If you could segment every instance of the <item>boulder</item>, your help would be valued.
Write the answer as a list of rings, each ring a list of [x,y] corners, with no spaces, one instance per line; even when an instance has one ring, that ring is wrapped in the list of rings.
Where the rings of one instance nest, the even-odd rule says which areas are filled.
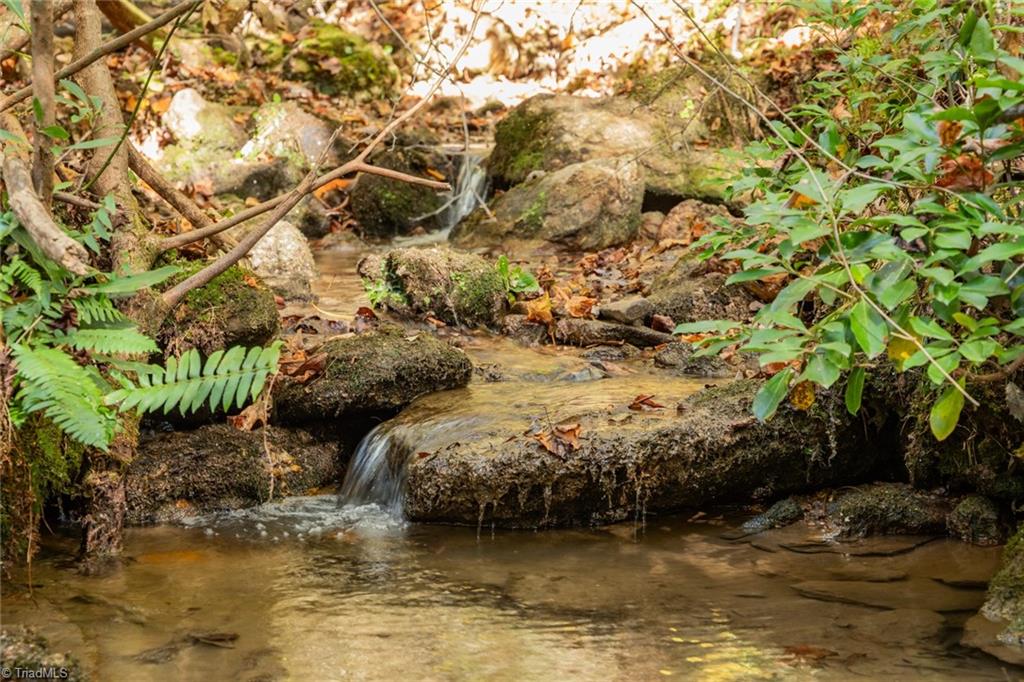
[[[280,328],[280,321],[274,295],[253,272],[236,265],[216,277],[204,286],[190,291],[164,322],[158,333],[158,339],[167,354],[176,354],[195,347],[204,355],[236,345],[250,346],[262,346],[274,339]],[[169,287],[200,270],[206,264],[203,260],[182,262],[183,270],[165,285]]]
[[[965,542],[984,546],[997,545],[1005,538],[1000,522],[999,510],[992,501],[982,495],[969,495],[958,503],[947,517],[947,525],[949,533]]]
[[[671,343],[674,339],[671,335],[659,332],[646,327],[579,318],[561,318],[556,321],[553,330],[554,337],[561,343],[584,346],[613,343],[627,343],[639,347],[648,347]]]
[[[639,164],[625,158],[600,158],[570,165],[514,187],[493,199],[489,209],[479,208],[459,224],[450,235],[453,244],[466,248],[495,245],[510,239],[527,239],[544,240],[580,250],[594,250],[628,242],[637,235],[643,198],[643,181]]]
[[[537,95],[518,105],[498,124],[495,134],[495,147],[488,162],[489,171],[497,186],[506,187],[522,183],[535,171],[552,172],[583,161],[598,159],[636,160],[641,167],[646,192],[684,198],[720,198],[724,187],[723,179],[728,165],[719,153],[708,147],[700,149],[690,144],[698,139],[688,128],[682,129],[667,123],[656,114],[625,97],[598,99],[567,95]]]
[[[966,623],[963,643],[979,648],[1000,659],[1016,665],[1024,665],[1024,525],[1021,525],[1004,549],[1002,567],[990,582],[987,597],[978,614]]]
[[[624,324],[642,323],[645,319],[653,313],[653,305],[642,296],[631,296],[619,300],[601,304],[599,311],[599,318],[605,319]]]
[[[222,178],[237,175],[236,170],[227,171],[226,167],[232,165],[238,149],[245,143],[247,136],[243,125],[234,119],[240,114],[246,114],[250,110],[206,101],[199,92],[191,88],[185,88],[175,93],[163,118],[164,124],[176,142],[161,149],[153,162],[171,181],[187,183],[210,182],[224,171]]]
[[[675,205],[658,225],[653,237],[657,241],[678,240],[688,243],[694,241],[706,232],[714,229],[716,221],[730,220],[731,216],[724,206],[691,199],[687,199]]]
[[[740,361],[738,366],[734,366],[717,356],[709,356],[695,357],[696,351],[690,343],[673,342],[666,345],[655,353],[653,360],[655,365],[660,368],[669,369],[678,374],[694,376],[717,377],[732,377],[749,365],[756,369],[756,361],[746,362],[738,355],[733,357]]]
[[[507,287],[496,267],[477,255],[462,253],[443,247],[395,249],[381,256],[365,257],[357,266],[358,274],[364,278],[371,303],[405,317],[433,316],[449,324],[498,326],[507,306]]]
[[[192,431],[144,433],[140,439],[138,454],[128,467],[126,478],[126,521],[130,524],[164,523],[213,511],[250,507],[275,497],[308,493],[309,490],[340,481],[341,461],[338,443],[322,440],[308,430],[267,427],[261,430],[242,431],[225,424],[205,425]]]
[[[444,203],[442,197],[435,189],[373,174],[359,174],[356,184],[351,193],[351,209],[364,234],[373,237],[389,237],[406,234],[418,227],[428,230],[435,230],[441,227],[440,209]],[[413,175],[428,177],[427,168],[435,170],[446,167],[446,160],[410,147],[382,151],[373,155],[370,161],[375,165]]]
[[[804,515],[804,508],[792,497],[787,497],[777,502],[764,512],[745,522],[740,529],[745,533],[752,534],[786,526],[801,520]]]
[[[315,164],[331,139],[335,126],[303,110],[295,102],[271,102],[261,106],[252,115],[254,130],[251,136],[240,149],[241,158],[253,160],[264,158],[288,159],[290,166],[307,170]],[[329,168],[339,164],[344,153],[351,143],[340,139],[326,155],[324,166]]]
[[[280,220],[265,236],[260,239],[248,254],[249,261],[254,271],[273,290],[288,300],[308,300],[312,298],[311,285],[317,274],[314,258],[305,237],[299,229],[289,222]]]
[[[870,535],[921,535],[945,533],[947,515],[951,506],[947,498],[915,489],[904,483],[874,483],[842,491],[837,499],[828,505],[828,521],[841,537],[862,537]]]
[[[865,413],[855,418],[848,415],[836,395],[822,395],[808,413],[784,405],[767,424],[752,418],[749,407],[760,382],[743,380],[698,391],[672,409],[673,397],[694,387],[688,379],[660,379],[656,400],[668,409],[629,408],[640,388],[627,377],[606,379],[584,390],[601,398],[589,403],[553,395],[549,406],[533,397],[519,413],[467,420],[456,411],[449,418],[462,426],[445,431],[445,417],[429,396],[403,411],[399,422],[409,424],[429,413],[435,438],[411,437],[404,453],[407,468],[406,513],[411,520],[526,527],[599,523],[638,517],[643,513],[702,507],[709,504],[772,499],[824,485],[858,479],[875,467],[888,434],[882,413]],[[567,430],[546,434],[549,422]]]
[[[11,671],[19,670],[22,678],[31,679],[25,673],[37,673],[36,679],[42,679],[44,674],[52,670],[57,679],[78,682],[88,679],[76,659],[67,653],[56,653],[51,650],[46,639],[30,628],[22,627],[6,627],[0,630],[0,667],[4,672],[4,679],[18,679],[18,675],[12,676]]]
[[[695,257],[688,255],[679,259],[668,271],[654,279],[647,294],[656,314],[665,315],[680,323],[717,319],[727,319],[741,321],[751,318],[753,308],[759,303],[741,284],[726,285],[727,274],[707,269],[707,265],[698,261]]]
[[[326,354],[325,369],[322,375],[304,384],[286,380],[279,383],[274,392],[275,420],[281,423],[336,423],[340,417],[392,414],[410,403],[419,395],[466,385],[472,373],[472,364],[464,353],[427,333],[406,334],[398,325],[383,325],[375,330],[326,342],[318,352]]]

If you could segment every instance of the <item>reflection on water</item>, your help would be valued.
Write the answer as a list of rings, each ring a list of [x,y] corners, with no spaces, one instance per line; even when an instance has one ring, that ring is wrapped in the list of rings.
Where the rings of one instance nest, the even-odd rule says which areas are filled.
[[[655,518],[641,534],[630,524],[595,530],[500,532],[478,539],[473,529],[406,525],[376,507],[343,507],[335,496],[289,499],[255,510],[217,514],[185,527],[138,528],[127,533],[127,554],[133,559],[119,572],[105,578],[82,578],[63,565],[71,546],[52,545],[32,570],[33,594],[11,589],[2,602],[4,623],[37,625],[57,648],[72,650],[100,680],[395,680],[701,679],[706,680],[877,678],[896,675],[909,679],[1007,679],[996,661],[956,646],[959,623],[984,594],[978,586],[994,569],[999,552],[938,539],[904,552],[919,540],[870,542],[844,548],[826,544],[808,554],[805,530],[774,531],[741,541],[723,539],[734,523]],[[237,633],[233,648],[181,643],[194,633]],[[907,594],[926,594],[927,603],[906,604]],[[859,605],[862,592],[876,607]],[[804,596],[811,583],[820,597]]]

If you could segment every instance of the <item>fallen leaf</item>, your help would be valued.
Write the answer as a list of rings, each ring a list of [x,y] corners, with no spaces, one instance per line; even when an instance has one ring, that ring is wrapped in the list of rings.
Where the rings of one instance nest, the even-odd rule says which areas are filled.
[[[590,317],[593,306],[597,303],[597,299],[591,297],[576,295],[572,295],[565,303],[566,312],[572,317],[579,318],[585,318]]]
[[[441,172],[428,166],[425,170],[426,173],[435,179],[442,182],[446,180],[446,176]]]
[[[815,400],[815,387],[813,383],[809,381],[802,381],[793,388],[790,394],[789,399],[792,405],[797,409],[803,411],[807,411],[813,404]]]
[[[652,409],[664,409],[665,406],[658,403],[653,400],[654,396],[653,394],[642,394],[635,397],[633,401],[629,406],[629,410],[642,411]]]
[[[786,203],[786,207],[800,209],[817,205],[817,201],[799,192],[794,192]]]
[[[994,175],[986,169],[982,160],[974,154],[962,154],[956,158],[943,160],[939,166],[940,175],[935,182],[937,186],[953,190],[982,190],[993,181]]]
[[[547,324],[553,323],[553,317],[550,298],[547,293],[543,296],[526,302],[527,316],[527,321],[536,323]]]
[[[675,324],[672,318],[668,316],[656,314],[652,316],[651,325],[652,329],[665,333],[673,333],[675,326]]]
[[[948,147],[954,145],[958,140],[963,128],[963,124],[958,121],[947,121],[943,120],[938,123],[938,132],[941,144]]]
[[[581,427],[579,423],[564,425],[558,425],[529,435],[550,453],[563,460],[565,455],[578,449]]]
[[[324,201],[325,196],[334,191],[341,191],[347,188],[351,182],[350,180],[342,179],[334,179],[325,184],[313,192],[314,196],[319,200]]]
[[[228,421],[233,428],[242,431],[251,431],[258,425],[264,425],[265,412],[263,404],[259,402],[250,405],[244,409],[237,415],[227,417]]]

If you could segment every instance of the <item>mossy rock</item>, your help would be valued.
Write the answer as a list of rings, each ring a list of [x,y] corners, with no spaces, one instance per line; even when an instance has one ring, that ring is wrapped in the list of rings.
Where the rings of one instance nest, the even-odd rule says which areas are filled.
[[[368,257],[359,263],[358,272],[363,277],[373,304],[405,317],[435,316],[449,324],[498,326],[507,306],[507,293],[504,281],[494,265],[477,255],[461,253],[447,248],[430,248],[409,248],[393,250],[381,257]]]
[[[311,82],[323,93],[329,95],[364,95],[370,97],[380,97],[392,93],[399,80],[399,73],[386,48],[379,46],[341,28],[319,20],[315,20],[304,28],[296,45],[284,62],[284,74],[289,78]]]
[[[728,161],[711,146],[688,144],[697,140],[687,135],[688,128],[681,131],[659,119],[657,114],[624,97],[597,99],[564,95],[538,95],[525,101],[512,110],[496,127],[494,149],[486,164],[496,187],[506,188],[523,182],[537,171],[552,172],[573,164],[594,159],[634,159],[642,168],[646,192],[682,199],[691,198],[718,200],[722,198],[730,168]]]
[[[874,483],[843,492],[840,497],[829,505],[828,511],[830,523],[845,537],[858,537],[883,534],[889,535],[900,534],[922,535],[946,532],[946,519],[950,506],[947,498],[911,488],[908,484],[896,483]]]
[[[254,273],[235,264],[204,286],[191,291],[165,321],[157,336],[167,354],[176,354],[195,347],[204,355],[233,346],[263,346],[273,340],[280,330],[280,321],[274,295]],[[199,271],[206,263],[202,261],[188,261],[183,263],[183,270],[168,282],[169,287]]]
[[[418,226],[430,231],[441,228],[440,216],[436,214],[444,202],[437,190],[377,175],[362,173],[351,193],[351,210],[365,235],[383,238],[406,234]],[[426,168],[444,167],[444,161],[418,150],[399,148],[375,154],[370,162],[381,167],[427,178]]]
[[[252,431],[241,431],[227,424],[214,424],[187,431],[173,432],[150,432],[141,438],[137,456],[129,466],[126,477],[127,524],[142,524],[174,521],[207,512],[250,507],[274,497],[301,494],[340,481],[341,463],[338,441],[305,430],[273,427]]]
[[[999,642],[1013,650],[1016,662],[1024,662],[1024,525],[1021,525],[1005,546],[1002,566],[997,574],[991,580],[986,601],[981,610],[981,614],[990,620],[1001,623],[1005,628],[996,636]]]
[[[628,158],[615,159],[596,159],[570,165],[513,187],[493,200],[489,210],[479,208],[451,232],[452,244],[466,248],[497,245],[508,239],[538,239],[577,249],[594,250],[629,242],[635,237],[639,225],[644,192],[643,173],[639,165]]]
[[[655,313],[670,317],[677,323],[681,323],[716,319],[747,320],[752,314],[751,305],[756,299],[740,284],[726,285],[727,274],[710,270],[693,255],[684,255],[667,271],[652,281],[647,297],[654,307]]]
[[[379,329],[327,342],[319,351],[327,356],[323,375],[303,385],[286,380],[274,391],[276,419],[283,423],[338,423],[337,419],[393,414],[421,394],[463,386],[468,382],[472,371],[472,365],[464,353],[426,333],[408,335],[397,325],[384,324]]]
[[[998,508],[992,501],[982,495],[970,495],[959,502],[947,518],[947,526],[951,535],[969,543],[985,546],[999,544],[1005,536],[1000,523],[1000,516]]]
[[[1001,505],[1020,503],[1024,498],[1024,469],[1015,453],[1024,448],[1024,426],[1010,411],[1003,382],[967,384],[967,389],[981,406],[965,405],[956,428],[951,435],[942,441],[936,440],[929,427],[929,415],[940,389],[931,384],[919,371],[905,372],[904,388],[896,397],[906,418],[904,433],[904,460],[912,482],[916,487],[927,488],[945,485],[955,492],[979,493]],[[1009,380],[1021,383],[1024,379],[1024,370],[1020,370]]]

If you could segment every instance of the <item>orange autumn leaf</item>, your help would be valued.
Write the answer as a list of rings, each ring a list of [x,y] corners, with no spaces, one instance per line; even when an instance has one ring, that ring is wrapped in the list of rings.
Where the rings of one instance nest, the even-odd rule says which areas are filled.
[[[943,160],[939,167],[940,175],[936,181],[936,185],[953,190],[982,190],[993,181],[994,175],[986,169],[982,160],[974,154],[962,154],[956,158]]]
[[[439,171],[431,167],[427,167],[425,171],[426,173],[435,179],[442,182],[446,180],[446,176]]]
[[[786,207],[800,209],[817,205],[817,201],[799,192],[794,192],[790,197],[786,204]]]
[[[149,106],[152,111],[158,114],[163,114],[168,110],[171,102],[171,97],[169,96],[154,99],[149,101]]]
[[[326,195],[333,191],[341,191],[347,188],[351,182],[350,180],[342,179],[333,179],[313,192],[317,199],[323,201]]]
[[[568,298],[565,304],[566,311],[571,317],[580,318],[590,317],[593,306],[597,303],[597,298],[575,295]]]
[[[531,300],[526,302],[527,316],[527,321],[536,323],[549,324],[553,323],[553,317],[550,297],[546,294],[542,297]]]
[[[807,381],[802,381],[795,386],[792,390],[789,397],[790,402],[797,410],[806,411],[814,404],[816,395],[814,383]]]
[[[628,406],[630,410],[636,411],[640,411],[658,409],[664,409],[664,405],[660,404],[653,400],[654,396],[653,394],[643,394],[635,397],[632,403]]]
[[[941,144],[945,146],[951,146],[957,142],[962,131],[963,127],[962,123],[958,121],[940,121],[938,124],[938,132]]]

